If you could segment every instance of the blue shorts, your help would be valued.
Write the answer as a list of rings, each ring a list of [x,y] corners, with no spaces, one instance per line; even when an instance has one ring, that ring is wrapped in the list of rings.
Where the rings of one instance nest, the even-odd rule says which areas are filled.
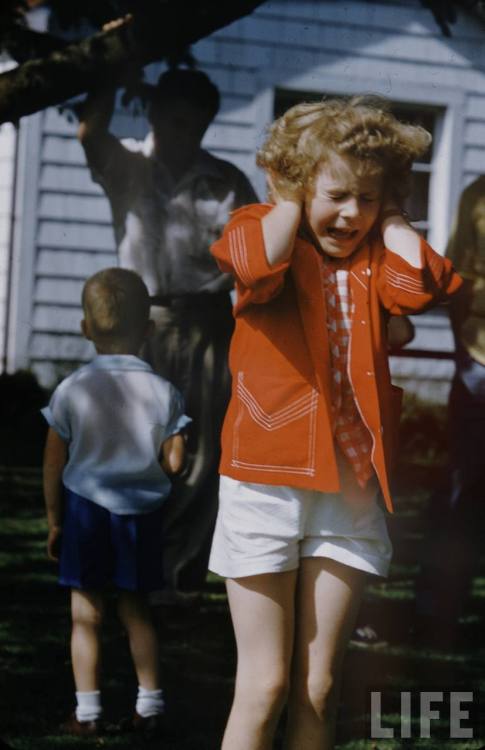
[[[85,590],[99,590],[111,585],[123,590],[148,592],[163,588],[162,545],[162,508],[145,514],[127,515],[115,514],[64,487],[65,497],[65,509],[61,541],[59,571],[59,583],[64,586]]]

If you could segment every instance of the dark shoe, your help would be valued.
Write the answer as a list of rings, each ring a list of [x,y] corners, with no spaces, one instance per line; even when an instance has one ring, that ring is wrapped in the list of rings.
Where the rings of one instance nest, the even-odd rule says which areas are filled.
[[[101,723],[99,720],[85,721],[81,722],[77,720],[75,711],[64,724],[59,727],[59,732],[62,734],[66,734],[83,737],[98,736],[101,734]]]
[[[120,731],[124,733],[134,732],[142,736],[146,739],[152,739],[160,737],[163,733],[164,727],[164,716],[161,714],[154,715],[147,717],[142,717],[135,711],[132,716],[120,722]]]

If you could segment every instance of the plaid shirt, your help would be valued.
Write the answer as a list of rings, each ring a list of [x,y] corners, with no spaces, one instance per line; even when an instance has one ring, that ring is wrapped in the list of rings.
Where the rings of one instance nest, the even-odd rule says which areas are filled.
[[[359,486],[364,487],[374,472],[371,459],[372,445],[372,438],[359,413],[354,396],[353,390],[348,374],[348,358],[351,321],[353,313],[353,305],[350,294],[348,265],[346,261],[336,261],[325,257],[321,262],[322,278],[326,301],[327,321],[332,377],[332,414],[334,435],[340,449],[354,470]]]

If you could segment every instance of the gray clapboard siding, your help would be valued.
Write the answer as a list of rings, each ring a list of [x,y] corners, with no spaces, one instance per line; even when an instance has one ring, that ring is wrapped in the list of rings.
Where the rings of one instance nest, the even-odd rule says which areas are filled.
[[[217,125],[221,123],[231,123],[249,126],[254,126],[255,116],[255,109],[253,96],[247,95],[240,95],[234,91],[232,95],[226,94],[221,103],[221,108],[216,118],[215,123]]]
[[[87,195],[73,195],[54,192],[43,192],[40,196],[38,214],[40,219],[52,220],[55,219],[60,220],[84,222],[89,223],[93,221],[104,223],[111,226],[111,214],[108,201],[102,193],[95,196]]]
[[[369,0],[348,2],[309,0],[269,0],[257,9],[254,15],[260,17],[274,18],[282,20],[297,19],[315,23],[337,22],[344,25],[391,30],[405,29],[409,32],[428,37],[439,37],[440,32],[429,10],[424,9],[419,0],[406,0],[399,2],[392,0],[386,2]],[[453,37],[466,38],[472,40],[482,40],[482,30],[476,20],[462,12],[458,12],[457,20],[453,27]],[[219,30],[213,37],[223,34],[225,30]]]
[[[103,251],[115,251],[115,245],[113,231],[111,226],[73,222],[72,223],[44,220],[40,223],[37,241],[39,247],[82,250]]]
[[[229,151],[233,150],[235,151],[250,152],[254,151],[255,144],[254,135],[254,128],[252,124],[225,122],[227,123],[215,123],[208,131],[204,139],[204,146],[211,151],[219,146],[220,142],[224,143],[224,148]]]
[[[44,135],[54,135],[75,137],[77,128],[77,124],[74,120],[70,120],[66,114],[62,114],[57,108],[49,108],[45,113],[43,128]]]
[[[41,304],[37,302],[34,312],[33,323],[33,327],[36,332],[41,332],[78,334],[80,331],[80,322],[82,318],[82,313],[79,305],[73,306],[63,306],[60,311],[56,298],[53,298],[52,303],[48,305]],[[53,315],[53,307],[57,314]]]
[[[485,147],[481,148],[469,145],[466,150],[464,162],[464,169],[481,173],[485,172]]]
[[[477,94],[469,93],[467,97],[466,112],[466,117],[470,119],[475,119],[483,121],[485,117],[485,93],[481,95]]]
[[[399,84],[405,81],[415,86],[421,83],[427,83],[438,88],[454,88],[476,92],[483,88],[483,74],[476,70],[463,67],[446,67],[442,64],[428,63],[426,59],[417,66],[416,61],[375,57],[371,51],[353,50],[351,55],[342,53],[337,50],[327,49],[309,51],[303,47],[296,53],[290,53],[286,48],[275,48],[273,55],[273,70],[282,84],[290,72],[311,71],[315,81],[315,90],[319,88],[320,71],[325,72],[325,78],[333,74],[347,77],[349,81],[355,80],[356,84],[355,88],[363,93],[376,91],[393,98],[393,81]]]
[[[392,36],[389,35],[389,29],[336,24],[332,21],[325,23],[306,23],[289,19],[283,24],[280,19],[268,19],[256,14],[245,21],[252,45],[238,43],[236,48],[241,64],[252,65],[253,49],[264,43],[272,48],[284,46],[291,54],[301,49],[317,51],[321,49],[334,50],[341,55],[346,55],[349,50],[358,51],[360,55],[366,53],[375,58],[392,59],[402,61],[414,61],[418,58],[425,60],[430,64],[447,65],[454,67],[469,67],[471,60],[481,61],[481,41],[454,39],[451,49],[443,37],[435,37],[409,33],[406,28],[401,29],[394,27]]]
[[[68,165],[85,166],[85,158],[83,150],[78,140],[72,137],[59,136],[53,135],[45,135],[43,139],[42,152],[41,158],[43,163],[58,163]]]
[[[102,188],[92,181],[89,170],[85,166],[59,165],[44,164],[41,169],[39,186],[42,193],[45,190],[64,192],[70,194],[74,194],[78,193],[92,195],[103,195]]]
[[[474,146],[484,148],[485,146],[485,121],[475,120],[468,119],[466,123],[465,135],[467,142],[470,146]]]
[[[109,253],[71,251],[65,250],[53,250],[39,248],[37,256],[37,262],[36,271],[39,276],[51,277],[57,279],[71,279],[76,278],[84,280],[90,275],[105,267],[112,266],[117,264],[117,256],[115,252]]]
[[[38,303],[52,304],[54,300],[57,305],[73,306],[74,303],[78,304],[81,297],[83,282],[82,280],[65,278],[38,277],[36,283],[35,295]]]

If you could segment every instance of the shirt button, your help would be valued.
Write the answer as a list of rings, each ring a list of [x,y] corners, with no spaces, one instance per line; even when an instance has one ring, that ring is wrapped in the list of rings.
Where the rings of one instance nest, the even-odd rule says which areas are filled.
[[[368,371],[365,373],[369,376],[373,376],[374,375],[373,371]]]
[[[364,325],[366,325],[366,321],[365,320],[361,320],[361,324]]]
[[[367,268],[366,271],[367,276],[371,276],[371,272],[372,273],[370,268]]]

